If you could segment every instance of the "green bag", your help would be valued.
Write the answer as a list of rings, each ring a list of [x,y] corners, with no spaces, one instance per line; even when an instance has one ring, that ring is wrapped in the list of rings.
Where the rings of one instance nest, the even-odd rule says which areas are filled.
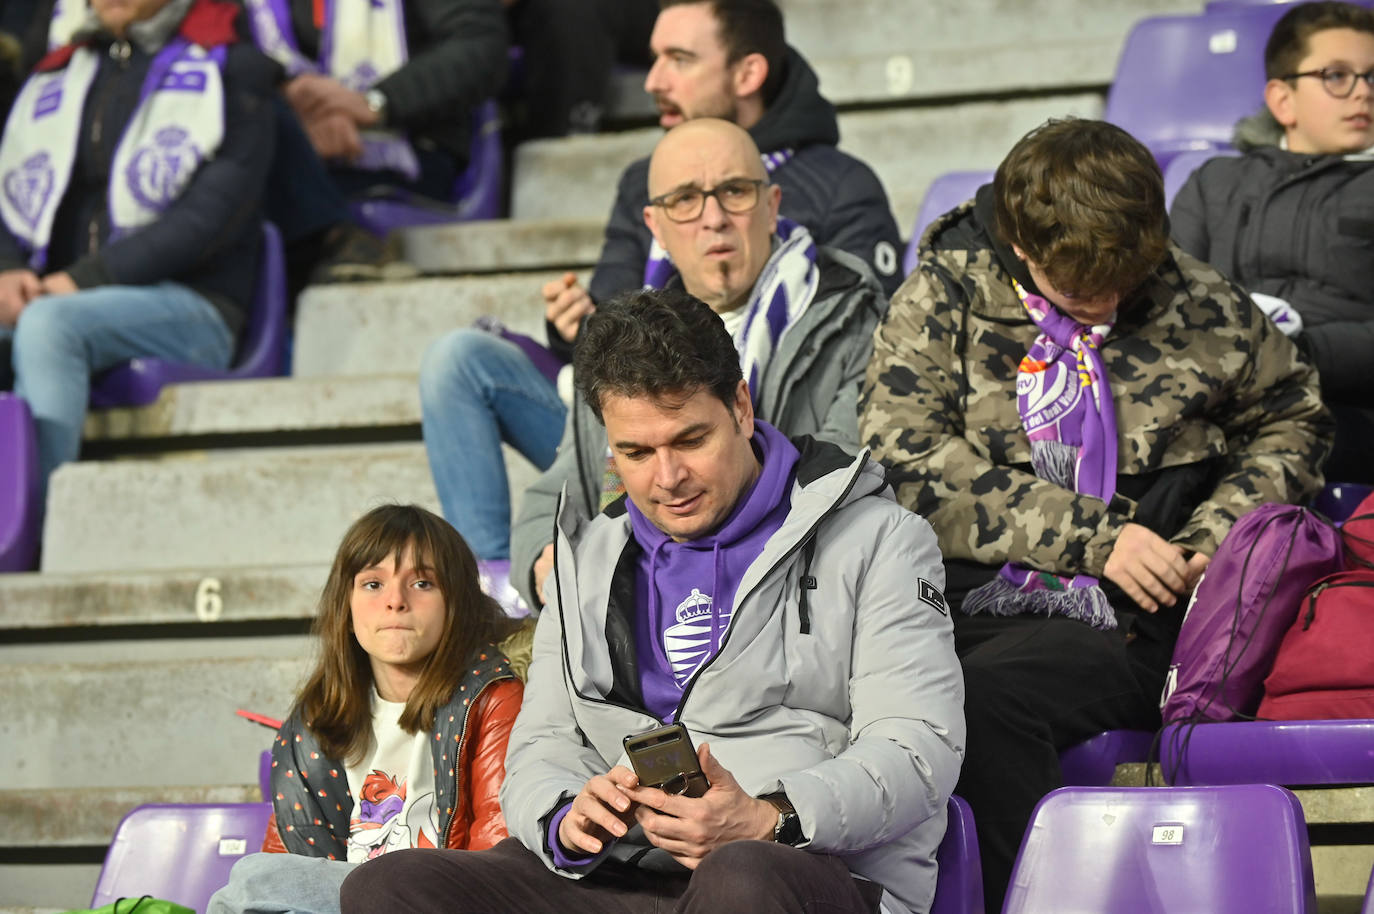
[[[139,898],[120,898],[111,903],[95,909],[83,909],[69,912],[65,914],[197,914],[192,909],[169,901],[154,898],[150,895],[145,895]]]

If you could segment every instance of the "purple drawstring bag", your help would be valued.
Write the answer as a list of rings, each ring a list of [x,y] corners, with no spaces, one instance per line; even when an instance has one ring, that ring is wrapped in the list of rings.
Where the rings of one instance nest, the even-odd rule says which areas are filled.
[[[1293,505],[1265,504],[1239,519],[1221,543],[1190,600],[1174,650],[1161,702],[1164,723],[1219,721],[1253,718],[1263,694],[1263,682],[1273,663],[1280,643],[1296,616],[1304,593],[1318,580],[1345,567],[1341,532],[1321,514]]]

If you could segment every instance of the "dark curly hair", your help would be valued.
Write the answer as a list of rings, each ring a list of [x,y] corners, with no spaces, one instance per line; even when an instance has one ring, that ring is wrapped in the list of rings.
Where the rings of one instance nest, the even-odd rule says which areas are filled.
[[[1079,119],[1050,120],[1021,138],[999,166],[994,177],[995,230],[1004,242],[1017,245],[1046,275],[1057,291],[1080,298],[1132,291],[1161,264],[1167,253],[1168,229],[1161,171],[1150,152],[1124,129],[1102,121]]]
[[[681,289],[633,290],[600,305],[586,321],[576,339],[573,364],[577,389],[602,423],[602,400],[607,394],[658,399],[692,395],[705,388],[731,409],[742,374],[737,350],[721,319],[703,302]]]

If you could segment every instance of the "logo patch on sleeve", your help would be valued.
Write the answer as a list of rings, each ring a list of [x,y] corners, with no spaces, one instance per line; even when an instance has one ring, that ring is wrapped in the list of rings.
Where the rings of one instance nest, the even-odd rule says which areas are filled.
[[[948,615],[948,607],[940,589],[924,579],[918,579],[918,596],[920,600],[928,604],[943,615]]]

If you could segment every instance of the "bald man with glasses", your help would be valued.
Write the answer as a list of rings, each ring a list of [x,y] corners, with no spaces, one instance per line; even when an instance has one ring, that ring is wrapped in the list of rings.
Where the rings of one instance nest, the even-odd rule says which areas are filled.
[[[684,289],[718,313],[735,343],[756,413],[787,435],[810,435],[858,453],[857,398],[875,327],[886,307],[886,296],[865,263],[844,252],[817,245],[807,229],[778,216],[782,190],[770,181],[754,142],[745,130],[725,120],[699,117],[676,126],[658,143],[650,162],[643,219],[654,239],[646,276],[651,287]],[[552,531],[559,495],[566,483],[570,505],[591,518],[623,491],[608,470],[604,433],[591,410],[581,399],[574,401],[555,462],[525,494],[520,514],[511,530],[511,580],[531,607],[543,606],[542,585],[552,565]]]

